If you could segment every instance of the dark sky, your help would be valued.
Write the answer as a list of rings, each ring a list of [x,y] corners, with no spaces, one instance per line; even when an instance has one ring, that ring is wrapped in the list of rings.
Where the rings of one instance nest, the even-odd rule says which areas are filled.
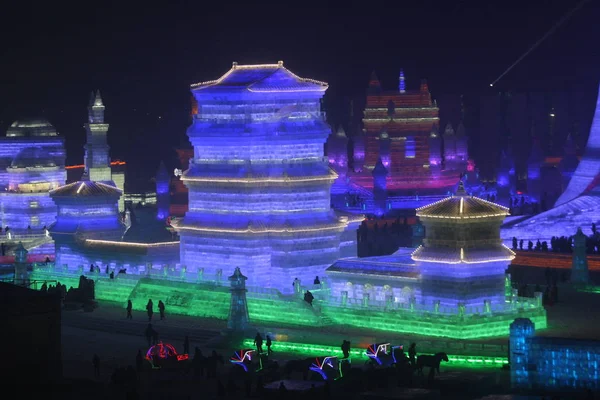
[[[113,157],[128,160],[130,179],[148,180],[162,159],[173,159],[172,148],[185,138],[189,109],[189,83],[217,78],[229,69],[231,62],[256,63],[283,61],[288,68],[300,75],[330,82],[329,96],[334,102],[341,97],[364,93],[371,70],[376,69],[385,87],[397,86],[398,69],[404,68],[409,88],[417,86],[420,78],[427,78],[433,95],[439,94],[490,91],[489,84],[579,2],[568,0],[507,1],[439,1],[423,0],[419,1],[274,2],[237,1],[174,1],[170,2],[84,1],[57,7],[53,2],[15,2],[18,6],[3,6],[0,22],[0,129],[17,118],[28,115],[45,115],[68,140],[68,164],[82,161],[87,102],[90,90],[98,88],[102,91],[111,128],[108,135]],[[595,92],[600,78],[600,0],[592,0],[499,82],[496,90],[553,90],[580,87]]]

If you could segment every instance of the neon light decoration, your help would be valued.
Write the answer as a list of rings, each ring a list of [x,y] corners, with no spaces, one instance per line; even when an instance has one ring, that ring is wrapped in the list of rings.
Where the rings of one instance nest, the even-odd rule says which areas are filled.
[[[343,377],[341,366],[341,364],[336,356],[328,356],[324,357],[317,357],[308,370],[318,373],[325,381],[331,379],[336,380]]]
[[[365,354],[371,359],[375,361],[379,365],[390,365],[397,362],[395,355],[395,350],[404,348],[401,346],[393,346],[389,343],[375,343],[368,346]],[[391,352],[389,351],[391,346]]]
[[[166,343],[160,342],[155,345],[151,346],[147,352],[145,357],[151,364],[153,368],[159,368],[166,363],[174,361],[182,361],[190,359],[188,354],[178,354],[176,350],[173,345]]]
[[[290,342],[283,342],[277,341],[277,348],[283,351],[294,353],[310,354],[311,355],[326,352],[330,354],[336,354],[340,356],[343,354],[339,347],[325,345]],[[449,361],[456,364],[471,365],[485,367],[497,367],[508,363],[508,357],[494,357],[471,355],[448,355]],[[364,350],[360,349],[350,349],[350,353],[351,357],[355,357],[363,359],[369,359]],[[245,339],[243,345],[253,345],[253,339]]]
[[[290,283],[296,278],[309,283],[340,256],[355,255],[357,246],[340,246],[341,238],[348,229],[357,229],[357,224],[337,216],[330,208],[330,189],[338,175],[330,169],[324,154],[324,144],[330,132],[321,110],[320,101],[327,87],[326,83],[299,77],[279,64],[247,65],[233,64],[232,68],[219,79],[192,85],[192,91],[199,108],[187,133],[195,152],[188,169],[179,177],[189,189],[189,207],[184,219],[172,222],[181,239],[181,261],[191,273],[203,268],[207,279],[214,277],[218,271],[241,267],[250,280],[247,284],[279,289],[286,293],[294,290]]]
[[[243,350],[236,351],[229,361],[233,364],[237,365],[243,368],[245,372],[248,372],[248,368],[249,364],[251,364],[254,351],[253,349],[241,349]],[[259,359],[260,361],[260,354]]]

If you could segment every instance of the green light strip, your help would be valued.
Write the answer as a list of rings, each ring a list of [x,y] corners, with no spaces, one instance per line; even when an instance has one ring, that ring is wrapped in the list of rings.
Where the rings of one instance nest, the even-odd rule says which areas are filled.
[[[284,351],[326,355],[343,355],[341,349],[336,347],[326,345],[308,344],[276,341],[273,345],[274,352],[278,349]],[[455,355],[448,355],[449,360],[453,363],[460,364],[466,364],[470,366],[495,366],[507,364],[509,360],[505,357],[489,357],[477,356]],[[351,356],[367,359],[366,349],[350,349]],[[243,343],[243,347],[254,348],[254,341],[251,339],[246,339]]]

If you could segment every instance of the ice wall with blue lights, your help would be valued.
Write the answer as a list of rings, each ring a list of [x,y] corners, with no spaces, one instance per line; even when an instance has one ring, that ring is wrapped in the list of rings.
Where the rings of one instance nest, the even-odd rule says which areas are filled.
[[[535,325],[531,320],[524,318],[518,318],[510,326],[510,354],[511,382],[513,387],[522,389],[541,388],[553,390],[560,389],[569,389],[580,390],[588,388],[595,390],[600,388],[599,366],[600,360],[600,341],[544,337],[535,337]]]

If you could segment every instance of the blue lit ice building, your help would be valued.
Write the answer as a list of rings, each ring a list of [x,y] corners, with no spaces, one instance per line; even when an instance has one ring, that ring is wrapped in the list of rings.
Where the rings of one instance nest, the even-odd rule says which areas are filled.
[[[59,136],[55,128],[45,118],[25,119],[16,121],[7,129],[6,136],[0,138],[0,211],[2,228],[9,227],[10,234],[6,234],[5,242],[9,245],[14,241],[22,241],[31,253],[52,253],[52,242],[45,229],[55,221],[56,207],[48,195],[49,191],[64,185],[66,179],[64,139]]]
[[[92,94],[88,110],[87,141],[85,148],[85,169],[81,180],[50,190],[50,196],[55,204],[53,217],[57,220],[50,228],[50,233],[55,243],[56,266],[71,271],[76,271],[82,268],[87,272],[91,264],[101,266],[103,273],[108,265],[110,270],[127,269],[129,273],[142,273],[153,263],[158,269],[168,265],[175,266],[179,261],[179,243],[174,235],[168,232],[165,220],[156,209],[148,210],[137,209],[125,212],[126,218],[120,213],[119,206],[123,192],[112,179],[109,151],[107,140],[108,125],[104,120],[104,105],[99,94]],[[157,188],[164,189],[164,171],[157,181]],[[150,218],[146,218],[148,213],[152,214]]]
[[[518,318],[510,325],[510,349],[511,383],[514,388],[523,389],[544,389],[557,390],[572,389],[576,390],[589,389],[596,391],[600,388],[600,342],[596,340],[588,340],[535,336],[536,325],[528,318]]]
[[[217,80],[192,85],[192,92],[198,104],[198,111],[187,133],[194,150],[194,157],[181,178],[189,189],[189,209],[184,218],[176,222],[175,226],[181,238],[181,263],[193,271],[203,268],[208,278],[239,267],[249,279],[249,284],[277,288],[285,292],[291,291],[293,279],[298,278],[305,283],[311,282],[338,258],[356,255],[356,230],[362,218],[336,215],[330,208],[330,189],[337,176],[330,168],[324,154],[324,145],[331,130],[324,120],[320,102],[327,88],[327,84],[295,75],[280,63],[276,64],[254,65],[233,65],[229,71]]]

